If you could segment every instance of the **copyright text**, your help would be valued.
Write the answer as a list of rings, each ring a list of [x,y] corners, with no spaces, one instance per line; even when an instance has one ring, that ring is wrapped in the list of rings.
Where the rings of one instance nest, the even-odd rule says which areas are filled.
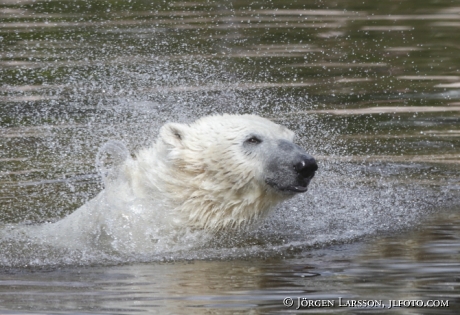
[[[311,299],[300,297],[291,298],[290,296],[283,299],[283,305],[288,308],[294,308],[297,310],[303,308],[313,308],[336,307],[368,308],[386,308],[390,309],[395,307],[404,308],[416,307],[421,308],[430,308],[449,307],[449,300],[390,300],[382,301],[384,300],[346,299],[339,297],[337,300],[333,299]]]

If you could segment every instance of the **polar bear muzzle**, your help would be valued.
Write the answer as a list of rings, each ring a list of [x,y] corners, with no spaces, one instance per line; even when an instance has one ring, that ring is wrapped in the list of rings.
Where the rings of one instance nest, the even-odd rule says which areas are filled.
[[[309,184],[318,169],[318,166],[315,159],[304,151],[302,148],[295,144],[286,140],[280,140],[277,146],[278,150],[274,151],[279,153],[272,154],[270,159],[268,161],[267,172],[265,176],[265,182],[277,191],[283,194],[290,194],[306,192]]]

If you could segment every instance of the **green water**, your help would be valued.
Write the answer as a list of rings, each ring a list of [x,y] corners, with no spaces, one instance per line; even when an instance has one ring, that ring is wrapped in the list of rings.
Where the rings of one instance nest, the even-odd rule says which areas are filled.
[[[91,199],[103,187],[93,164],[99,145],[110,139],[122,140],[133,152],[155,140],[159,127],[167,121],[188,121],[212,113],[256,113],[290,127],[298,136],[297,142],[316,158],[321,168],[305,199],[297,199],[278,208],[259,231],[236,244],[215,244],[203,251],[177,253],[147,261],[135,257],[123,262],[92,261],[89,265],[75,259],[66,264],[53,260],[10,266],[14,256],[27,256],[27,251],[0,252],[0,313],[133,314],[230,314],[345,313],[457,314],[460,310],[459,285],[460,89],[460,4],[452,1],[272,1],[268,2],[218,1],[4,1],[0,3],[0,224],[56,221]],[[389,307],[389,300],[448,301],[449,307]],[[383,308],[339,307],[339,300],[382,300]],[[301,299],[334,301],[334,307],[296,309]],[[283,299],[289,297],[295,302],[291,308],[283,306]]]

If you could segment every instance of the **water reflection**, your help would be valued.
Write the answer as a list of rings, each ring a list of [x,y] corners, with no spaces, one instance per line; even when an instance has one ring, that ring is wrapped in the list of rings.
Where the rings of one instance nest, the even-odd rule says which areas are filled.
[[[121,313],[128,312],[158,312],[162,314],[216,313],[223,314],[247,313],[250,309],[252,314],[263,314],[267,312],[282,313],[286,310],[281,301],[287,296],[300,296],[310,298],[337,299],[336,293],[346,289],[340,285],[334,285],[331,281],[351,263],[346,260],[340,260],[341,255],[338,249],[334,259],[330,259],[329,267],[325,269],[318,266],[315,262],[321,255],[314,256],[311,264],[305,264],[299,261],[286,264],[282,260],[221,262],[203,261],[140,265],[99,268],[50,270],[39,273],[17,273],[4,275],[0,285],[0,297],[5,305],[15,306],[16,310],[83,312]],[[8,293],[11,286],[23,293],[20,298],[15,294]],[[17,280],[18,276],[27,277],[29,280]],[[51,276],[53,281],[48,281]]]
[[[394,300],[404,299],[409,300],[449,300],[449,307],[432,309],[414,308],[400,308],[394,311],[405,314],[430,314],[434,312],[441,314],[455,314],[460,308],[460,300],[458,293],[460,288],[458,275],[460,271],[460,234],[459,223],[460,217],[456,208],[453,212],[445,213],[425,221],[419,231],[383,239],[372,243],[363,254],[356,258],[357,264],[351,272],[355,281],[354,286],[357,294],[361,296],[386,298]]]

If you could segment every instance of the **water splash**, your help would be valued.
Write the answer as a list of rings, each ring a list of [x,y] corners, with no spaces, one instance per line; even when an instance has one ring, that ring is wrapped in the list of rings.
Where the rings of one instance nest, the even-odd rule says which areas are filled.
[[[119,176],[118,171],[122,163],[126,161],[129,158],[130,154],[124,143],[115,140],[111,140],[104,144],[98,151],[96,158],[96,168],[99,175],[102,179],[106,186],[108,186],[109,182],[115,180]]]
[[[245,3],[230,9],[214,8],[214,4],[199,5],[199,10],[177,10],[155,4],[143,4],[135,11],[118,8],[125,18],[110,20],[109,16],[85,7],[80,11],[71,6],[63,12],[42,12],[64,9],[60,6],[38,4],[19,4],[17,16],[3,23],[7,30],[0,39],[7,44],[1,65],[6,69],[1,90],[2,153],[1,162],[7,165],[2,173],[0,220],[12,223],[28,221],[34,225],[10,225],[0,229],[0,265],[9,266],[110,263],[172,259],[225,259],[271,255],[287,255],[314,247],[350,241],[410,227],[443,204],[451,202],[458,187],[458,169],[433,172],[425,165],[406,162],[407,152],[419,156],[421,151],[431,154],[451,154],[452,164],[456,163],[455,138],[443,142],[433,151],[414,134],[421,124],[443,125],[442,130],[455,130],[459,118],[450,114],[441,124],[430,116],[381,118],[386,115],[332,119],[327,113],[370,114],[378,102],[386,104],[378,112],[420,111],[422,106],[443,104],[457,111],[458,75],[449,76],[456,47],[434,41],[432,46],[426,46],[426,34],[445,32],[446,20],[459,18],[454,14],[409,14],[395,15],[387,8],[356,7],[360,11],[319,9],[301,5],[296,9],[249,9]],[[114,238],[102,230],[94,229],[87,240],[53,238],[53,231],[34,224],[59,220],[90,200],[115,177],[114,167],[131,153],[151,143],[161,125],[168,121],[187,122],[205,114],[224,113],[253,113],[276,119],[298,133],[298,142],[315,156],[320,156],[320,171],[308,193],[282,205],[267,219],[251,229],[224,235],[210,235],[203,231],[170,232],[146,227],[156,247],[132,248],[131,233],[144,223],[131,217],[122,238]],[[434,20],[414,28],[413,20]],[[396,28],[385,25],[388,19],[399,20]],[[83,218],[81,225],[91,230],[91,220]],[[136,205],[127,203],[116,206],[136,209]],[[432,58],[446,61],[435,66]],[[416,162],[432,163],[433,159],[421,159]],[[438,88],[449,88],[453,91],[440,92]],[[398,107],[384,108],[395,101]],[[385,33],[399,34],[400,40]],[[138,20],[138,13],[149,18]],[[410,138],[404,129],[411,128]],[[384,160],[388,163],[369,165]],[[311,108],[320,115],[312,115]],[[409,173],[407,165],[415,170]]]
[[[110,211],[123,217],[107,221],[103,227],[94,225],[95,218],[71,216],[73,223],[36,225],[14,225],[2,228],[0,234],[0,264],[4,267],[56,265],[109,264],[139,261],[154,261],[196,259],[233,259],[249,257],[292,256],[315,248],[350,242],[414,227],[444,202],[449,202],[450,191],[441,189],[435,190],[415,184],[409,185],[377,176],[370,176],[366,168],[349,163],[325,164],[306,195],[299,196],[281,205],[266,219],[244,230],[214,234],[201,230],[170,230],[161,225],[143,221],[135,214],[145,210],[138,205],[128,202],[112,204]],[[96,198],[93,202],[102,202]],[[104,198],[111,198],[109,193]],[[112,196],[117,201],[121,198]],[[87,231],[81,235],[82,230]]]

